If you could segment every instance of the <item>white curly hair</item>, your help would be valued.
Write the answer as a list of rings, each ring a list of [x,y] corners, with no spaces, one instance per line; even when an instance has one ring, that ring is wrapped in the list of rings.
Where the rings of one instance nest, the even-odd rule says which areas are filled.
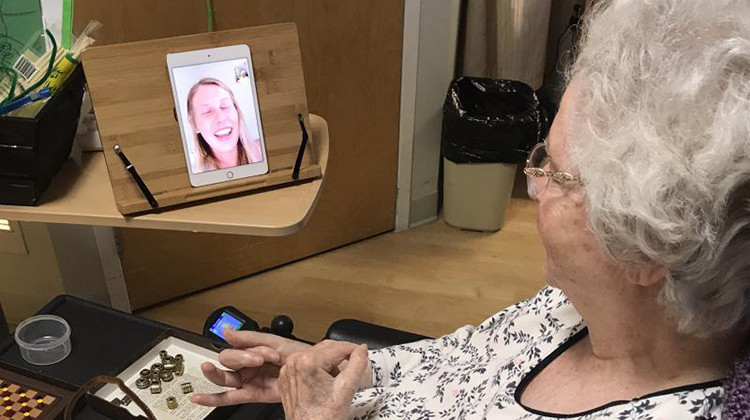
[[[579,169],[591,231],[616,260],[633,267],[656,263],[666,267],[668,273],[659,297],[683,333],[702,336],[750,328],[750,0],[600,0],[587,12],[578,57],[567,78],[576,80],[577,105],[570,119],[568,150],[573,167]]]

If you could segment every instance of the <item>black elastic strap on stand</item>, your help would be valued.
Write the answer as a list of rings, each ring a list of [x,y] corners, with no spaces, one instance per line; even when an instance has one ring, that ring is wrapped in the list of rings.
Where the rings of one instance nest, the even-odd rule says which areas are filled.
[[[302,133],[302,141],[300,147],[293,170],[292,176],[293,180],[297,180],[299,178],[299,174],[302,162],[303,155],[307,145],[309,136],[304,123],[304,119],[302,114],[298,114],[298,119]]]

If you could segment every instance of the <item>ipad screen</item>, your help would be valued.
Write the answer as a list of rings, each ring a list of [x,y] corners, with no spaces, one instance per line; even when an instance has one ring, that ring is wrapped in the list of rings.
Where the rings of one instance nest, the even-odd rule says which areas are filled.
[[[195,174],[245,165],[264,161],[265,156],[260,127],[260,118],[255,99],[255,82],[251,77],[248,62],[245,58],[173,68],[173,78],[178,103],[175,108],[180,114],[180,122],[183,133],[187,133],[186,146],[191,172]]]

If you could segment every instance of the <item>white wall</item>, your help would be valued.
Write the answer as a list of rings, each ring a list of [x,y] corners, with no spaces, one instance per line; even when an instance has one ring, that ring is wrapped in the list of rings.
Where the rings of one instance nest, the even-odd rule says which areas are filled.
[[[402,95],[399,161],[399,188],[397,201],[396,230],[402,230],[437,219],[442,107],[447,89],[454,76],[460,4],[460,0],[405,0],[404,46],[402,70]]]

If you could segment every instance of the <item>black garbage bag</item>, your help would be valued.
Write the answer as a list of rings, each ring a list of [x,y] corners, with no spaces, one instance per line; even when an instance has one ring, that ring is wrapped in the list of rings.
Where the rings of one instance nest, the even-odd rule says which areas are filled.
[[[525,162],[529,151],[536,143],[543,140],[549,125],[546,116],[533,89],[525,83],[509,80],[467,77],[459,77],[451,83],[443,108],[442,148],[444,157],[455,163],[507,163],[516,164]]]

